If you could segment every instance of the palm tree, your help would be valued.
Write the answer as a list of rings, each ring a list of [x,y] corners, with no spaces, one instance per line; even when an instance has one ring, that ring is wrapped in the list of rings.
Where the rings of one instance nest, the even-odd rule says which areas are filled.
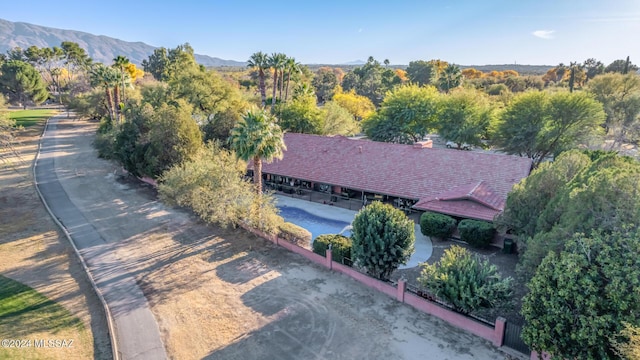
[[[278,80],[278,72],[282,70],[286,61],[286,55],[282,53],[273,53],[269,59],[270,66],[274,69],[273,86],[272,101],[271,108],[272,112],[276,102],[276,92]]]
[[[266,104],[265,74],[264,71],[269,68],[269,60],[268,55],[260,51],[251,55],[248,61],[247,66],[251,68],[257,68],[259,77],[259,90],[260,88],[262,107],[265,108]]]
[[[111,91],[111,88],[117,87],[119,80],[119,75],[116,69],[111,67],[107,67],[102,64],[97,64],[91,69],[90,76],[91,86],[102,86],[105,91],[105,97],[107,110],[111,120],[115,119],[114,103]]]
[[[286,63],[287,77],[285,95],[285,102],[289,101],[288,100],[288,97],[291,73],[299,73],[301,70],[300,66],[302,65],[296,61],[295,58],[291,57],[293,58],[288,58]]]
[[[450,89],[454,88],[460,85],[462,78],[461,70],[457,65],[449,64],[442,72],[439,80],[440,84],[440,88],[446,92],[444,93],[449,93]]]
[[[286,150],[283,137],[284,135],[281,129],[276,123],[275,118],[269,114],[263,109],[256,111],[249,111],[237,125],[232,129],[230,139],[231,147],[235,150],[237,157],[246,161],[253,160],[254,168],[254,183],[258,194],[262,194],[262,161],[269,163],[276,159],[282,159],[284,150]]]
[[[121,88],[122,94],[121,96],[122,102],[126,102],[125,95],[125,78],[127,74],[126,68],[130,64],[130,60],[126,57],[121,55],[118,55],[117,57],[113,59],[114,64],[112,65],[120,71],[121,83]]]

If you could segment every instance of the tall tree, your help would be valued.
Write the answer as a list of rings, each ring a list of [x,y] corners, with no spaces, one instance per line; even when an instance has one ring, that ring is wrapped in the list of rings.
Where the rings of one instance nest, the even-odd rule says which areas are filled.
[[[43,82],[40,74],[31,64],[18,60],[10,60],[3,63],[0,69],[0,94],[7,96],[10,102],[20,103],[26,109],[27,105],[31,102],[38,104],[46,100],[49,95]]]
[[[111,120],[116,120],[116,115],[113,95],[112,91],[117,85],[120,79],[117,70],[111,67],[107,67],[102,64],[95,64],[92,69],[90,75],[90,80],[93,87],[102,87],[105,93],[105,106]]]
[[[625,75],[616,73],[608,73],[596,77],[589,82],[588,89],[603,105],[606,116],[605,128],[609,134],[613,135],[614,141],[612,148],[621,143],[635,140],[640,137],[640,77],[634,74],[629,74]]]
[[[612,359],[617,358],[612,345],[616,335],[623,329],[625,322],[640,325],[640,242],[640,233],[629,230],[606,235],[595,232],[589,235],[577,234],[565,244],[564,251],[558,254],[552,252],[547,255],[528,285],[530,291],[525,297],[521,308],[526,321],[522,334],[523,340],[533,349],[539,352],[548,352],[558,359]]]
[[[365,119],[375,112],[375,105],[371,102],[369,98],[356,94],[354,89],[348,92],[343,92],[341,87],[338,85],[332,100],[351,113],[355,120],[358,121]]]
[[[431,63],[423,60],[410,61],[407,70],[407,76],[409,77],[409,81],[419,85],[427,85],[431,84],[435,81],[436,77],[436,70]]]
[[[638,70],[638,66],[630,62],[629,57],[626,59],[619,59],[614,61],[605,68],[605,72],[608,73],[612,72],[624,74],[631,72],[635,72]]]
[[[567,149],[571,148],[584,141],[597,132],[605,117],[601,104],[586,93],[582,92],[571,93],[565,92],[550,93],[535,91],[518,94],[507,106],[500,119],[495,124],[492,134],[492,141],[506,153],[529,157],[533,162],[535,168],[549,156],[554,156]]]
[[[126,95],[125,86],[126,88],[125,80],[129,75],[127,68],[131,61],[126,57],[121,55],[119,55],[113,59],[113,66],[119,70],[121,79],[120,88],[121,93],[120,96],[122,103],[126,103]]]
[[[249,111],[237,125],[233,128],[230,138],[231,147],[236,153],[238,157],[246,161],[253,160],[254,170],[254,183],[257,194],[262,194],[262,161],[270,162],[277,158],[281,159],[286,148],[281,128],[276,123],[275,118],[263,110]]]
[[[436,128],[437,115],[440,107],[440,98],[436,89],[432,86],[420,87],[414,84],[397,87],[392,91],[388,92],[378,111],[363,122],[363,129],[369,138],[375,141],[379,141],[399,143],[412,143],[421,140],[431,130]]]
[[[316,94],[318,99],[317,100],[320,104],[330,100],[333,96],[335,92],[338,85],[338,80],[335,73],[331,68],[327,67],[321,67],[316,73],[312,82]]]
[[[285,54],[281,53],[274,53],[270,56],[269,61],[270,67],[273,68],[274,73],[273,78],[273,89],[272,98],[271,109],[273,112],[276,102],[276,91],[278,87],[279,73],[283,71],[287,58]]]
[[[446,93],[449,93],[450,90],[457,87],[461,84],[462,79],[462,75],[460,69],[457,65],[449,64],[441,73],[438,79],[439,88]]]
[[[301,72],[301,64],[297,62],[296,62],[295,58],[291,57],[289,59],[288,57],[285,66],[287,73],[285,96],[284,101],[287,102],[288,100],[290,83],[291,77],[291,73],[296,74]]]
[[[407,217],[403,212],[390,205],[375,201],[358,212],[353,220],[352,241],[352,255],[356,265],[363,267],[368,274],[376,278],[386,280],[398,266],[406,263],[414,251],[415,236],[414,229],[414,222]]]
[[[443,98],[438,116],[437,126],[439,135],[443,138],[455,142],[459,150],[464,143],[477,146],[482,146],[483,137],[487,132],[488,128],[494,117],[494,111],[488,99],[479,92],[474,90],[459,90]]]
[[[587,81],[593,79],[594,77],[603,73],[605,68],[603,63],[599,61],[594,58],[590,58],[586,60],[585,60],[582,65],[584,68],[586,72]]]
[[[266,97],[265,76],[265,72],[269,67],[269,59],[268,55],[260,51],[251,55],[246,65],[251,68],[255,68],[258,70],[259,82],[259,88],[261,95],[262,108],[266,107]]]

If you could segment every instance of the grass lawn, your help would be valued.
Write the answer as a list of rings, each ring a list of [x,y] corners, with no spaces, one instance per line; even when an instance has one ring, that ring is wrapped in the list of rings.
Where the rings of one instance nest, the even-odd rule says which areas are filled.
[[[18,110],[9,112],[10,118],[16,120],[16,125],[26,127],[31,126],[37,124],[58,113],[58,111],[53,109],[34,109],[30,110]]]
[[[32,340],[31,346],[21,348],[0,346],[0,359],[20,358],[27,359],[63,358],[75,347],[77,351],[86,336],[86,330],[81,320],[71,314],[68,310],[29,287],[13,280],[0,275],[0,339],[11,339]],[[48,339],[61,340],[72,339],[75,344],[71,348],[63,349],[36,348],[34,341],[39,339]]]

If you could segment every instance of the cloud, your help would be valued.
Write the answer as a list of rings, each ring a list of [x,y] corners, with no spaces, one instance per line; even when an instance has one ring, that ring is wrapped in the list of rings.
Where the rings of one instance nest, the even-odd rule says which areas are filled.
[[[553,39],[554,37],[555,30],[537,30],[531,33],[533,34],[533,35],[539,38],[546,39]]]

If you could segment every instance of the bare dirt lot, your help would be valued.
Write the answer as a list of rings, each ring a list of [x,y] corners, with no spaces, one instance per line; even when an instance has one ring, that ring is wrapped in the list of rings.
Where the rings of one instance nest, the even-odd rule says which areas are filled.
[[[55,332],[44,324],[33,324],[30,329],[11,329],[6,333],[0,333],[0,338],[18,339],[74,339],[73,347],[65,349],[9,349],[15,358],[26,359],[38,358],[49,359],[111,359],[111,350],[103,311],[99,301],[93,292],[82,268],[66,238],[62,236],[44,208],[34,188],[31,167],[36,151],[39,137],[42,131],[43,126],[32,126],[18,132],[16,149],[20,152],[20,157],[10,157],[8,163],[0,163],[0,274],[27,285],[64,307],[84,323],[84,328],[77,330],[66,330]]]
[[[168,208],[158,201],[154,190],[129,178],[125,178],[114,164],[97,158],[91,144],[97,124],[77,120],[60,122],[57,128],[64,133],[60,143],[69,150],[55,162],[60,181],[74,204],[83,211],[106,240],[114,243],[118,257],[135,276],[150,304],[161,329],[169,357],[178,359],[503,359],[504,355],[487,342],[419,312],[350,279],[317,266],[298,256],[241,230],[227,229],[204,225],[185,212]]]

